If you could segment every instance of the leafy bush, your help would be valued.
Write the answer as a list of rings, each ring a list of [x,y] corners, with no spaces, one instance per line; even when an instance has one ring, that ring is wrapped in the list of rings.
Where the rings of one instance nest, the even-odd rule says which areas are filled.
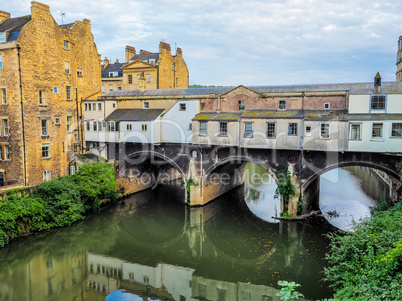
[[[335,299],[344,300],[402,300],[402,204],[400,203],[386,211],[374,211],[371,218],[360,224],[354,224],[353,228],[354,232],[341,236],[331,236],[332,243],[330,252],[326,256],[332,266],[325,269],[326,279],[331,282],[336,291]]]

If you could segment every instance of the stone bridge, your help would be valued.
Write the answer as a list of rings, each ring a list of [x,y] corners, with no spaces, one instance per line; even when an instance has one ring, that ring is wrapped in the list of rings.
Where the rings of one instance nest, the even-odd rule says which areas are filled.
[[[299,202],[303,202],[304,213],[319,209],[319,201],[320,175],[335,168],[349,166],[364,166],[384,171],[390,178],[390,198],[395,201],[402,197],[401,169],[402,157],[398,155],[367,152],[346,152],[312,151],[267,149],[249,149],[232,146],[213,146],[181,144],[164,144],[156,145],[152,144],[124,143],[115,145],[116,168],[118,172],[118,185],[123,188],[127,194],[147,189],[164,182],[181,179],[186,186],[188,191],[185,202],[191,206],[202,206],[212,201],[232,189],[244,183],[244,166],[249,161],[262,167],[280,184],[284,180],[278,172],[285,170],[289,171],[292,183],[295,188],[295,195],[291,197],[287,204],[282,203],[281,213],[298,214],[297,209]]]

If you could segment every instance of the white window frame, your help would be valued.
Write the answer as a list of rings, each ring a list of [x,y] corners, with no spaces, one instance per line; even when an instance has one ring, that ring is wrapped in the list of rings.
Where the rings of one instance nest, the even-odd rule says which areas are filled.
[[[65,50],[69,50],[69,42],[66,40],[64,40],[64,48]]]
[[[42,144],[42,158],[50,158],[50,144],[48,143],[44,144]],[[44,156],[45,153],[43,152],[47,152],[47,155],[48,156]]]
[[[65,61],[65,73],[66,75],[70,75],[70,62],[69,61]]]
[[[48,130],[48,120],[46,119],[41,119],[41,135],[43,136],[47,136],[49,135]]]
[[[374,140],[384,140],[384,123],[382,122],[373,122],[371,125],[371,139]],[[381,136],[373,136],[374,132],[374,125],[378,125],[381,124]]]
[[[66,117],[67,125],[67,132],[71,132],[73,131],[72,122],[72,116],[68,116]]]
[[[320,124],[320,139],[328,140],[331,139],[331,123],[327,122],[323,122],[321,123]],[[324,137],[323,134],[323,126],[328,128],[327,130],[328,134],[327,137]],[[324,129],[325,131],[325,128]]]
[[[182,111],[186,111],[186,103],[180,103],[179,106],[179,110]]]
[[[298,123],[291,122],[293,123],[289,123],[288,126],[288,136],[298,136]],[[291,128],[294,124],[295,125],[294,130],[295,133],[293,133],[293,128],[292,130],[292,134],[291,132]]]
[[[72,97],[71,93],[72,95],[71,91],[71,89],[72,91],[71,86],[66,86],[66,100],[70,101],[71,100],[72,100],[71,96]]]
[[[2,119],[2,126],[3,132],[3,136],[9,136],[9,130],[8,119]]]
[[[128,131],[132,131],[132,124],[131,123],[127,123],[126,126],[126,130]]]
[[[93,131],[99,131],[97,130],[98,122],[97,121],[93,121],[92,123],[92,127]]]
[[[102,103],[98,103],[98,111],[102,111]]]
[[[219,136],[226,137],[228,136],[228,122],[226,121],[222,121],[220,122],[219,123]]]
[[[151,75],[150,74],[146,74],[146,83],[150,83],[151,81]]]
[[[395,136],[391,135],[393,134],[393,126],[394,124],[398,124],[401,125],[402,128],[402,122],[391,122],[390,131],[390,136],[391,138],[400,139],[402,138],[402,136]]]
[[[41,89],[40,88],[38,92],[39,100],[39,105],[46,105],[46,94],[45,90]]]
[[[104,93],[105,93],[105,85],[102,85],[101,88],[101,92]]]
[[[149,102],[144,102],[143,105],[143,109],[149,109]]]
[[[10,149],[9,145],[4,145],[4,160],[10,160]]]
[[[143,124],[142,123],[141,128],[143,132],[147,132],[148,131],[147,124]]]
[[[308,125],[306,126],[305,127],[305,136],[307,137],[311,137],[312,133],[312,126]]]
[[[349,125],[349,140],[354,141],[361,141],[362,139],[362,123],[352,122]],[[359,131],[358,136],[357,138],[353,138],[352,135],[352,128],[353,126],[357,126],[359,127]]]
[[[387,99],[386,95],[371,95],[370,100],[370,111],[385,111],[386,109],[386,105]],[[373,108],[373,99],[376,98],[380,98],[378,97],[383,97],[384,99],[384,107],[382,108]]]
[[[109,84],[109,92],[113,91],[113,84]]]
[[[244,138],[253,138],[253,122],[244,122]]]
[[[245,100],[239,100],[238,103],[238,110],[241,111],[245,111]]]
[[[199,136],[207,136],[207,121],[199,121]]]
[[[278,105],[278,109],[281,110],[286,110],[286,100],[279,100]],[[284,104],[284,107],[281,107],[281,103]]]
[[[1,94],[2,102],[0,102],[4,105],[8,104],[7,103],[7,97],[6,88],[1,88]]]
[[[268,122],[267,123],[267,127],[266,138],[269,139],[276,139],[276,122],[270,122],[272,121]],[[268,134],[272,132],[272,129],[273,131],[273,135],[270,135]],[[273,124],[273,129],[272,128],[270,130],[270,126],[272,126]]]
[[[330,103],[324,103],[324,108],[325,110],[329,110],[330,108]]]

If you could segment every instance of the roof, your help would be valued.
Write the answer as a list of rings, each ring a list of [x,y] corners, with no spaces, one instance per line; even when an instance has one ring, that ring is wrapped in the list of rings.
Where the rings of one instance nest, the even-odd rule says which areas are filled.
[[[360,95],[367,94],[369,95],[374,93],[374,85],[373,81],[368,83],[354,83],[332,84],[291,85],[267,86],[251,86],[245,87],[255,91],[258,93],[290,93],[313,92],[349,91],[349,95]],[[216,94],[220,96],[237,87],[232,86],[230,87],[216,87],[198,88],[176,89],[156,89],[139,91],[141,90],[118,90],[107,93],[104,97],[122,97],[145,96],[181,96],[204,95]],[[381,93],[388,94],[402,94],[402,81],[397,81],[395,82],[383,82],[381,88]]]
[[[71,29],[72,27],[75,23],[70,23],[68,24],[63,24],[59,26],[63,28],[66,29]]]
[[[120,71],[122,66],[126,64],[122,63],[114,63],[112,64],[108,64],[103,70],[103,72],[109,72]]]
[[[24,16],[15,18],[6,19],[2,22],[0,24],[0,32],[5,32],[9,33],[8,37],[7,38],[7,42],[16,40],[18,38],[18,34],[22,27],[26,24],[31,20],[31,16],[29,14],[28,16]]]
[[[145,60],[147,61],[151,59],[155,59],[155,62],[157,62],[159,58],[159,53],[140,53],[135,55],[128,61],[137,61],[135,60],[145,61]]]
[[[158,117],[164,112],[164,109],[117,109],[114,111],[109,115],[105,118],[106,120],[127,121],[152,121],[156,119]]]

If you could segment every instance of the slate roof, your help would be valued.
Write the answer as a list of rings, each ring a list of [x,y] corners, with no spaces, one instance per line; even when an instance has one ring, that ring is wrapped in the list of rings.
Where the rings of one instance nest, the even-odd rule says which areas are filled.
[[[72,27],[75,23],[70,23],[68,24],[63,24],[59,26],[63,28],[66,29],[71,29]]]
[[[348,116],[348,120],[353,121],[372,121],[391,120],[397,120],[402,121],[402,115],[400,114],[380,114],[373,113],[369,114],[349,114]]]
[[[151,59],[155,59],[155,61],[156,63],[159,59],[159,53],[149,53],[151,54],[145,53],[140,53],[135,55],[129,60],[132,61],[138,60],[142,61]]]
[[[164,109],[117,109],[114,111],[109,115],[105,118],[106,120],[127,121],[152,121],[154,120],[164,112]]]
[[[102,78],[109,78],[109,72],[118,72],[118,77],[122,77],[123,75],[123,70],[120,68],[126,64],[122,63],[115,63],[113,64],[108,64],[105,69],[102,70],[101,75],[102,73]]]
[[[18,38],[18,34],[22,27],[26,24],[31,20],[31,16],[29,14],[28,16],[24,16],[20,17],[7,19],[0,23],[0,32],[7,32],[7,42],[13,41],[17,39]]]
[[[247,86],[246,88],[252,89],[258,93],[274,93],[319,92],[342,91],[349,91],[350,95],[372,94],[374,91],[374,85],[372,81],[368,83],[355,83],[333,84],[296,85],[261,86]],[[119,97],[142,96],[181,96],[204,95],[214,94],[221,95],[226,93],[236,88],[237,87],[232,86],[230,87],[215,87],[199,88],[177,89],[165,89],[143,90],[144,91],[136,90],[118,90],[107,93],[104,97]],[[383,82],[381,88],[381,93],[388,94],[402,94],[402,81],[397,81],[395,82]]]

